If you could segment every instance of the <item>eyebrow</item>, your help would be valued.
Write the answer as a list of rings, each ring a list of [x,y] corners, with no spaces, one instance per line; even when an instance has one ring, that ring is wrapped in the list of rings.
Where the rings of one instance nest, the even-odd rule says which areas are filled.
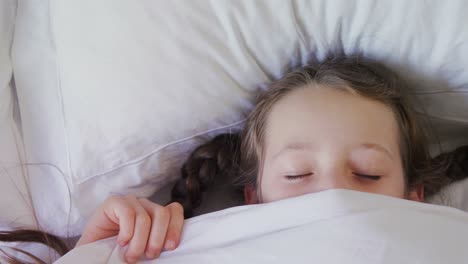
[[[376,143],[369,143],[365,142],[367,143],[362,143],[358,148],[372,149],[382,153],[389,157],[392,160],[394,160],[394,158],[390,151],[388,151],[388,149],[384,147],[383,146]]]
[[[312,144],[308,143],[300,142],[295,142],[287,145],[278,152],[272,157],[272,160],[274,160],[283,154],[290,151],[300,151],[309,150],[313,149],[313,148]]]
[[[287,152],[292,151],[304,151],[311,150],[313,149],[313,145],[309,143],[301,142],[294,142],[287,145],[278,152],[272,157],[272,160],[274,160],[281,155]],[[394,158],[390,151],[386,148],[376,143],[365,142],[353,149],[371,149],[384,154],[390,158],[392,160],[394,160]]]

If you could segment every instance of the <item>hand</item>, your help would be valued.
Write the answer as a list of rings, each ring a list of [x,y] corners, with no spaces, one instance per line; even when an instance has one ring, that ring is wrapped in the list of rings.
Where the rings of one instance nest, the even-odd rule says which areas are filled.
[[[113,196],[107,199],[93,215],[88,222],[82,235],[76,246],[82,245],[113,236],[118,235],[118,243],[122,246],[129,244],[125,257],[127,262],[132,263],[136,262],[144,252],[147,258],[152,259],[159,257],[162,249],[171,250],[176,249],[180,241],[184,220],[182,204],[176,203],[172,203],[164,207],[154,203],[144,198],[137,198],[128,194],[127,196]]]

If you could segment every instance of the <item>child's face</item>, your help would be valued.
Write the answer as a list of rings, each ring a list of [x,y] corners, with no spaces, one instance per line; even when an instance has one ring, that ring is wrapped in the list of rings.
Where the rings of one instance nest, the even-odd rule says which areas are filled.
[[[276,103],[269,114],[265,134],[265,149],[264,164],[261,170],[260,185],[263,202],[268,202],[309,193],[338,188],[382,194],[400,198],[406,198],[402,160],[400,155],[398,126],[392,110],[383,104],[343,90],[318,86],[295,90]]]

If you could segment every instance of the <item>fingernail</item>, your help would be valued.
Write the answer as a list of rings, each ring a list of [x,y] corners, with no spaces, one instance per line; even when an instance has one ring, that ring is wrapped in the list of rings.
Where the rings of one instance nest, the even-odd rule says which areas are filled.
[[[167,240],[165,244],[165,249],[167,250],[171,250],[175,248],[175,242],[171,240]]]
[[[137,259],[132,257],[127,257],[126,260],[128,263],[133,263],[131,264],[136,263]]]

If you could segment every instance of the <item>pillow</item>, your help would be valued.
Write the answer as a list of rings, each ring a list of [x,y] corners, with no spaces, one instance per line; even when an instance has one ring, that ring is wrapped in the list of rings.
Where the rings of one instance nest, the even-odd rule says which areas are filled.
[[[417,85],[412,92],[426,109],[425,114],[432,117],[443,144],[448,148],[467,142],[462,132],[467,129],[468,73],[466,66],[468,59],[468,33],[464,28],[468,7],[464,1],[437,2],[411,1],[267,1],[126,1],[122,0],[92,1],[41,0],[19,2],[13,55],[27,161],[37,166],[27,166],[37,197],[44,206],[37,218],[53,233],[62,234],[69,224],[71,234],[79,233],[87,216],[111,193],[133,193],[139,196],[147,196],[179,177],[179,167],[194,147],[215,134],[238,129],[250,109],[255,92],[284,74],[292,67],[322,58],[330,50],[349,54],[357,52],[385,61]],[[71,194],[66,193],[60,185],[66,184]],[[58,216],[64,214],[70,215],[69,220]],[[57,215],[51,218],[51,207]],[[48,181],[46,193],[43,181]]]
[[[20,165],[24,155],[22,152],[22,141],[18,126],[19,122],[16,95],[12,85],[12,67],[10,53],[13,37],[15,15],[16,1],[0,1],[0,195],[0,230],[10,227],[15,227],[34,226],[35,222],[33,216],[26,186],[25,177]]]

